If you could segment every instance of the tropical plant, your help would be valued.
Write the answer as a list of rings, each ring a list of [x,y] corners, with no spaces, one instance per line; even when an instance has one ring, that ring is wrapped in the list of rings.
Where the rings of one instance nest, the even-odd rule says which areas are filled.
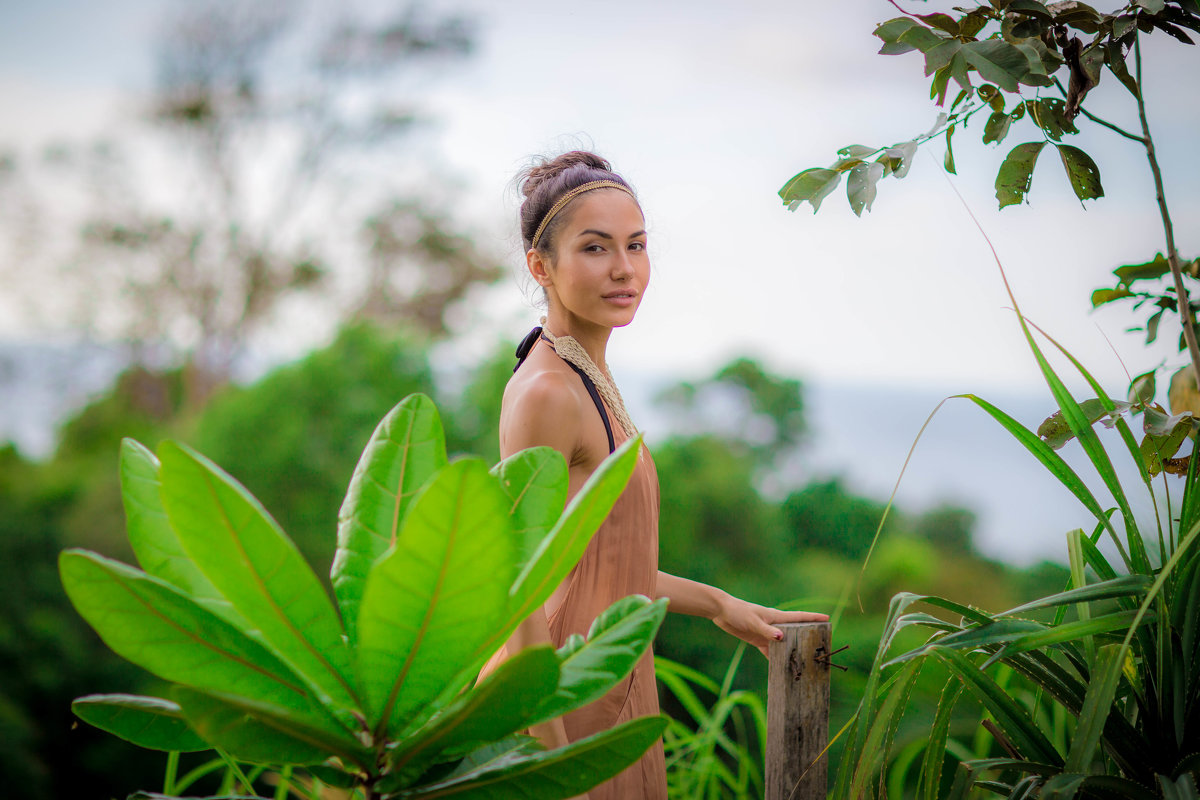
[[[959,761],[948,796],[962,799],[976,786],[1012,798],[1044,797],[1197,798],[1200,752],[1200,458],[1187,457],[1183,492],[1173,503],[1167,473],[1161,470],[1154,409],[1142,398],[1144,438],[1140,446],[1125,417],[1135,404],[1113,401],[1079,362],[1058,347],[1095,393],[1096,399],[1079,403],[1049,363],[1012,298],[1022,329],[1060,411],[1038,435],[980,397],[962,394],[1001,424],[1084,505],[1096,523],[1090,537],[1080,528],[1067,535],[1072,576],[1065,590],[996,614],[940,597],[903,593],[894,597],[837,779],[837,797],[870,797],[877,781],[882,787],[888,752],[919,670],[932,662],[949,676],[930,727],[919,774],[917,797],[934,798],[941,795],[951,715],[964,692],[973,696],[985,709],[983,724],[1000,752]],[[1099,420],[1115,430],[1145,488],[1155,517],[1149,524],[1139,519],[1095,425]],[[1106,510],[1089,487],[1056,451],[1070,438],[1076,439],[1117,506]],[[935,633],[921,645],[897,654],[890,651],[898,631],[917,625]],[[1169,435],[1194,439],[1191,415],[1183,414]],[[1162,506],[1153,486],[1156,472],[1165,485]],[[1115,566],[1099,547],[1105,538],[1118,560]],[[1053,620],[1038,621],[1036,612],[1054,609]],[[919,604],[942,612],[942,616],[910,609]]]
[[[1076,196],[1082,201],[1104,196],[1098,165],[1083,149],[1063,142],[1064,137],[1079,133],[1076,122],[1081,117],[1138,145],[1144,151],[1154,182],[1164,237],[1164,250],[1145,262],[1115,268],[1116,286],[1095,290],[1091,298],[1094,307],[1117,301],[1132,302],[1134,310],[1150,309],[1143,325],[1149,343],[1155,340],[1165,311],[1181,316],[1180,351],[1187,350],[1190,362],[1172,378],[1172,407],[1200,413],[1196,376],[1200,371],[1200,350],[1194,325],[1200,303],[1189,301],[1186,283],[1200,276],[1200,259],[1180,259],[1143,94],[1142,51],[1144,36],[1158,30],[1189,46],[1194,43],[1186,30],[1200,32],[1199,0],[1130,0],[1107,14],[1076,0],[1046,3],[1041,0],[989,0],[987,5],[954,8],[952,13],[908,13],[880,24],[873,33],[883,42],[880,54],[893,55],[916,52],[924,56],[924,74],[931,77],[930,98],[944,108],[952,81],[960,89],[929,131],[910,140],[883,146],[852,144],[842,148],[832,166],[805,169],[789,179],[778,194],[792,211],[807,201],[815,211],[846,175],[848,202],[856,215],[871,209],[880,179],[906,177],[919,145],[944,136],[946,171],[956,172],[951,138],[979,113],[987,119],[980,128],[983,144],[999,144],[1023,123],[1033,124],[1034,139],[1014,146],[1000,167],[994,183],[1000,208],[1021,203],[1029,191],[1039,155],[1049,148],[1057,153]],[[1083,103],[1107,72],[1133,97],[1141,132],[1130,132],[1088,110]],[[1134,387],[1154,392],[1153,370],[1134,379]]]
[[[715,800],[762,796],[764,788],[762,770],[766,737],[766,707],[761,697],[753,692],[733,689],[733,682],[747,648],[743,642],[736,648],[719,687],[711,678],[687,666],[659,656],[655,658],[656,678],[691,717],[690,723],[673,718],[664,733],[669,795],[675,800]],[[712,695],[706,705],[705,695]]]
[[[172,752],[215,749],[236,778],[224,788],[253,795],[255,778],[267,765],[279,773],[276,798],[315,782],[353,789],[360,798],[559,798],[582,793],[632,763],[663,732],[664,717],[641,718],[549,752],[520,731],[597,699],[626,675],[648,646],[665,613],[665,602],[634,596],[618,601],[595,621],[587,638],[572,636],[560,650],[539,646],[520,651],[486,679],[471,686],[482,664],[567,574],[625,486],[638,456],[640,437],[624,445],[599,468],[566,508],[567,470],[562,456],[548,447],[521,451],[489,470],[479,458],[447,461],[441,422],[431,400],[414,394],[395,407],[378,426],[359,461],[339,516],[338,549],[331,572],[337,609],[290,539],[252,496],[205,457],[169,440],[152,452],[130,440],[121,449],[121,477],[129,536],[142,571],[84,550],[66,550],[60,557],[60,576],[74,606],[113,651],[172,684],[168,698],[99,694],[78,699],[73,708],[82,719],[141,746]],[[179,789],[175,774],[177,756],[169,758],[166,793]]]

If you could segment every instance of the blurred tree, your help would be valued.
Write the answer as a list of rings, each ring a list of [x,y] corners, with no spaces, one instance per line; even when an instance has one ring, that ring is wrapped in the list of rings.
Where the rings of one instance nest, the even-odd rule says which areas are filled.
[[[344,5],[206,0],[175,7],[158,45],[158,81],[142,124],[119,140],[88,148],[50,148],[41,166],[74,189],[83,231],[50,298],[41,286],[25,285],[47,315],[130,341],[135,361],[184,363],[188,401],[201,401],[228,376],[248,337],[290,313],[294,319],[320,313],[403,319],[436,336],[446,333],[446,310],[474,284],[498,279],[500,268],[475,248],[427,194],[420,199],[404,195],[405,164],[399,142],[421,120],[414,98],[436,68],[469,55],[475,35],[465,18],[425,13],[413,2],[385,20],[358,21]],[[64,195],[47,184],[42,223],[64,226]],[[32,190],[44,183],[5,177],[4,184]],[[11,199],[5,204],[29,210],[29,203]],[[6,174],[19,168],[4,160]]]
[[[752,462],[755,476],[767,489],[776,490],[786,485],[797,475],[790,462],[804,442],[807,431],[801,382],[797,379],[770,374],[757,360],[740,356],[723,366],[704,380],[681,382],[661,392],[656,400],[670,409],[673,428],[680,435],[712,435],[720,438],[731,448],[745,454]]]
[[[927,540],[943,552],[957,554],[971,554],[976,553],[973,540],[973,533],[977,520],[976,514],[968,509],[944,503],[926,511],[913,519],[913,528],[916,535]]]
[[[845,487],[841,479],[836,477],[812,483],[788,495],[783,504],[784,523],[794,547],[820,548],[853,560],[864,558],[875,536],[885,508],[884,503],[851,493]],[[894,531],[896,524],[894,517],[889,519],[889,529]]]
[[[448,452],[480,455],[493,464],[500,460],[498,429],[504,390],[508,381],[512,376],[515,363],[514,350],[515,345],[510,341],[498,345],[472,372],[461,391],[451,391],[448,386],[443,388],[439,407],[450,411],[445,420]]]
[[[153,781],[161,775],[162,757],[148,752],[131,752],[120,743],[108,743],[91,731],[76,729],[69,699],[103,684],[115,691],[132,691],[139,687],[138,669],[112,656],[69,605],[59,582],[55,559],[64,545],[60,532],[66,515],[77,495],[77,485],[63,480],[46,466],[24,462],[12,447],[0,448],[0,586],[0,735],[0,769],[5,777],[4,797],[44,800],[66,797],[113,797],[123,784],[119,772]],[[108,466],[115,473],[115,459]]]
[[[200,418],[193,439],[196,448],[229,471],[250,490],[277,519],[321,576],[327,576],[335,549],[338,511],[358,456],[380,419],[402,398],[414,392],[435,393],[425,347],[410,337],[386,333],[372,322],[358,322],[343,329],[332,345],[276,370],[250,387],[229,387],[215,396]]]

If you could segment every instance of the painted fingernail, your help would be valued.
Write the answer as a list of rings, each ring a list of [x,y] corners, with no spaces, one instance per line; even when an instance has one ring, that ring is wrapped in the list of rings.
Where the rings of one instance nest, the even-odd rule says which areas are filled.
[[[783,632],[781,631],[776,631],[774,638],[777,640],[782,640],[783,638]]]

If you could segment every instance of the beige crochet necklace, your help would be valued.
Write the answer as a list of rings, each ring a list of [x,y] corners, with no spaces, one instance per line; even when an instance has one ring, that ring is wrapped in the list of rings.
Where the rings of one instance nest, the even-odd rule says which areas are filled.
[[[601,369],[595,364],[581,344],[571,336],[555,336],[546,327],[546,317],[541,319],[542,333],[560,357],[582,370],[595,385],[599,393],[627,437],[635,436],[638,432],[627,411],[621,395],[608,369]]]

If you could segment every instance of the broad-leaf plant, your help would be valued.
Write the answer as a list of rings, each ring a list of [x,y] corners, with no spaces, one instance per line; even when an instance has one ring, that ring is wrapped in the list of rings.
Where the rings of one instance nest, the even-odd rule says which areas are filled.
[[[413,394],[380,422],[358,463],[339,515],[331,598],[288,536],[247,490],[203,456],[178,443],[164,442],[154,452],[128,439],[121,448],[120,473],[130,541],[141,570],[82,549],[60,555],[61,580],[73,604],[111,649],[170,685],[161,696],[93,695],[77,699],[73,710],[85,721],[143,747],[171,752],[163,796],[174,796],[196,777],[177,777],[178,752],[214,750],[227,767],[226,796],[256,796],[255,779],[269,769],[276,777],[276,798],[334,785],[363,798],[559,798],[579,795],[633,763],[664,731],[664,717],[642,717],[558,749],[546,750],[524,730],[593,701],[618,684],[645,652],[665,613],[665,603],[634,595],[620,600],[596,620],[587,637],[573,636],[558,650],[545,646],[520,651],[484,680],[475,679],[485,661],[568,574],[624,487],[639,456],[639,437],[618,448],[567,505],[567,466],[553,448],[525,449],[490,469],[478,458],[447,459],[441,422],[430,399]]]

